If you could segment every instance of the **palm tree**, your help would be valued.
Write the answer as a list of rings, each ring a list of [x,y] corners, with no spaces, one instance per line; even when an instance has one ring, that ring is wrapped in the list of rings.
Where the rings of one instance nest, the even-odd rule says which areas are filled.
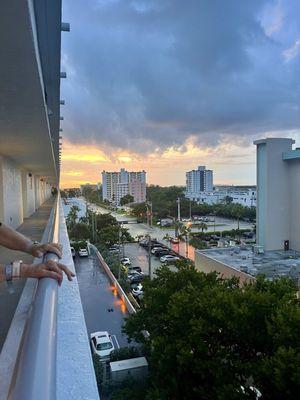
[[[182,225],[180,228],[180,233],[177,237],[181,239],[184,238],[186,245],[186,258],[188,258],[188,249],[189,241],[188,239],[191,232],[191,228],[186,226],[187,225]]]
[[[79,213],[80,209],[77,205],[73,205],[70,210],[68,214],[66,219],[66,223],[69,229],[72,229],[75,225],[77,221],[78,215],[78,211]]]
[[[163,238],[164,241],[165,239],[168,243],[168,247],[171,248],[170,244],[171,242],[171,237],[167,232]]]
[[[208,226],[203,222],[202,222],[198,225],[198,229],[201,229],[202,233],[205,232],[203,231],[208,229]]]

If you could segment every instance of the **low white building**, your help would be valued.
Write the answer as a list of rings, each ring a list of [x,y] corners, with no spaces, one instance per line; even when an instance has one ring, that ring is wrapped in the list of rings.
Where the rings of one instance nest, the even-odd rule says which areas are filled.
[[[231,190],[225,191],[216,191],[196,193],[186,193],[186,197],[200,204],[203,203],[211,205],[214,204],[224,203],[227,201],[249,207],[256,207],[256,190],[250,189],[242,190],[235,191]]]

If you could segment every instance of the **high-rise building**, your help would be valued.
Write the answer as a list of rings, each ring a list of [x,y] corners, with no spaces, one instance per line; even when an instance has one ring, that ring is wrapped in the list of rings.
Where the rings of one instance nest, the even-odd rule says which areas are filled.
[[[120,204],[120,199],[128,194],[133,195],[134,202],[138,203],[146,201],[146,171],[134,172],[129,172],[122,168],[119,172],[110,172],[102,171],[102,192],[103,200],[107,200],[116,204]]]
[[[201,193],[206,192],[213,192],[213,170],[207,170],[205,166],[198,166],[199,169],[186,172],[186,196],[191,198],[196,197]]]

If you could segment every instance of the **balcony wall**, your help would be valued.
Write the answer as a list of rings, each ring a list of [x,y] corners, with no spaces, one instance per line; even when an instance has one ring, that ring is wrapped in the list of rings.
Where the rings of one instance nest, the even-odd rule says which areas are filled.
[[[60,400],[99,399],[89,343],[77,280],[76,277],[71,283],[65,279],[58,290],[57,311],[57,327],[56,366],[56,386],[53,391],[57,394],[52,399]],[[19,365],[20,354],[25,350],[22,346],[26,333],[25,327],[28,323],[30,315],[29,311],[34,307],[35,297],[38,280],[28,279],[26,283],[0,355],[0,400],[4,400],[8,398],[17,399],[37,398],[24,393],[20,397],[17,389],[20,370]],[[63,256],[61,262],[68,266],[68,268],[75,272],[62,205],[60,205],[59,226],[59,240],[63,246]],[[32,369],[27,373],[26,385],[30,388],[38,386],[36,378],[36,372]],[[45,237],[50,228],[48,221],[44,236]],[[38,339],[39,332],[33,333]],[[45,388],[40,388],[42,392]]]
[[[15,163],[7,157],[0,157],[0,220],[11,227],[16,228],[22,224],[23,220],[33,214],[38,208],[42,204],[51,196],[51,185],[39,176],[33,174],[29,171],[22,169]]]

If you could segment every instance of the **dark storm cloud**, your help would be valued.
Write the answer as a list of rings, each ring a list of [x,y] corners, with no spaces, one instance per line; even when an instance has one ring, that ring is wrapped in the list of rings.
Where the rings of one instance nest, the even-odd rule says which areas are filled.
[[[300,37],[298,16],[299,4],[296,0],[186,0],[150,0],[146,1],[114,0],[64,0],[64,19],[71,22],[71,34],[64,34],[63,45],[63,62],[69,76],[62,89],[68,105],[64,110],[66,135],[82,144],[92,140],[101,144],[144,152],[173,145],[180,147],[191,134],[196,137],[199,144],[216,144],[223,135],[244,135],[248,137],[266,132],[299,128],[299,71],[300,57],[297,52],[297,41]]]

